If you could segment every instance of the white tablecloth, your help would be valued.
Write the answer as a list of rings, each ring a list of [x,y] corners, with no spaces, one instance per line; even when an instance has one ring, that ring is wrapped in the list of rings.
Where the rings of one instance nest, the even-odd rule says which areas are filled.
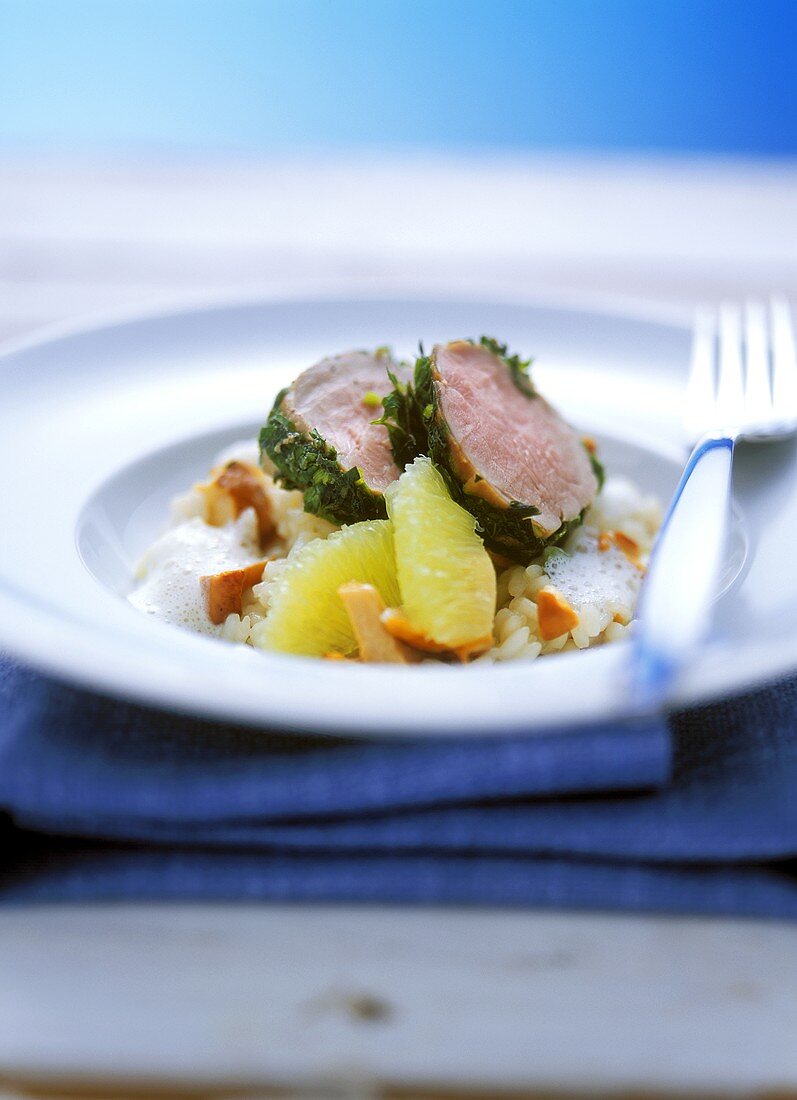
[[[134,159],[63,161],[15,158],[0,160],[0,339],[18,336],[46,323],[104,311],[223,296],[436,293],[564,299],[685,315],[697,299],[766,294],[775,289],[797,298],[797,164],[501,158],[359,155],[331,158],[309,157],[267,162]]]

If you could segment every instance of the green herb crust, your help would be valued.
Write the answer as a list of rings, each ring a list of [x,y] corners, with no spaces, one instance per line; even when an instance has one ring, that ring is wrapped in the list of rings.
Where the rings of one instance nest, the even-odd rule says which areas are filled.
[[[502,361],[510,372],[513,381],[518,390],[527,397],[532,398],[537,395],[530,376],[530,369],[533,362],[532,358],[523,361],[518,354],[510,356],[508,352],[508,346],[491,337],[483,336],[479,339],[479,344],[491,352],[494,356]]]
[[[303,490],[305,510],[337,524],[352,523],[364,520],[386,518],[386,508],[383,496],[368,487],[358,467],[342,470],[335,449],[325,441],[317,431],[300,427],[284,413],[283,403],[288,391],[287,387],[278,394],[268,418],[259,435],[261,459],[266,454],[277,469],[277,478],[286,488]]]
[[[453,498],[475,517],[481,534],[488,547],[510,559],[526,564],[546,548],[561,544],[582,523],[586,508],[577,516],[565,522],[548,537],[540,537],[535,531],[531,520],[540,512],[535,506],[514,500],[499,506],[473,490],[484,480],[476,471],[464,480],[461,459],[438,400],[434,356],[425,356],[422,349],[416,362],[412,384],[394,382],[394,391],[382,400],[385,412],[381,422],[387,425],[397,464],[402,468],[420,454],[428,455],[443,475]],[[528,372],[531,361],[508,355],[506,346],[484,335],[478,342],[506,365],[518,390],[529,400],[537,396]],[[603,469],[599,461],[590,453],[591,464],[600,486],[603,482]]]
[[[605,469],[603,464],[598,458],[592,449],[584,444],[588,454],[593,472],[597,480],[598,486],[598,492],[602,489],[605,482]]]
[[[413,381],[400,381],[395,371],[388,368],[387,372],[389,379],[393,386],[393,390],[383,398],[381,403],[384,410],[382,417],[373,422],[386,427],[395,461],[401,471],[417,457],[426,453],[427,432],[423,414],[423,409],[416,397],[418,381],[418,365],[423,359],[423,347],[420,347],[421,358],[416,361]]]

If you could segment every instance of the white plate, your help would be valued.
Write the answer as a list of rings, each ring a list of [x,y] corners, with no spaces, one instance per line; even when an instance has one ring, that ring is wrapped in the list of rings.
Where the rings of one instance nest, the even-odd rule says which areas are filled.
[[[145,618],[124,601],[133,562],[163,524],[170,496],[204,474],[214,453],[226,443],[256,431],[278,387],[323,354],[351,347],[391,343],[401,355],[434,341],[487,332],[536,357],[535,379],[575,424],[599,438],[606,465],[667,498],[675,483],[684,454],[679,415],[690,337],[684,328],[618,317],[529,306],[419,301],[246,304],[142,319],[71,334],[11,350],[1,360],[0,454],[4,531],[0,549],[0,644],[41,669],[92,688],[197,714],[266,725],[357,734],[533,731],[567,722],[624,714],[624,645],[559,655],[533,662],[468,668],[426,666],[408,669],[335,664],[262,654],[197,636]],[[740,454],[736,498],[747,541],[744,566],[717,606],[712,640],[683,682],[679,703],[739,690],[797,666],[797,574],[793,566],[797,528],[797,464],[794,444]]]

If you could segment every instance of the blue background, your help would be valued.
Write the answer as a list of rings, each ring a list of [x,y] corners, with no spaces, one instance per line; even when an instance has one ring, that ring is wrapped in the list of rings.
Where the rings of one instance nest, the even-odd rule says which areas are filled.
[[[797,152],[797,0],[404,0],[48,0],[0,0],[0,146],[28,148],[275,151],[351,147],[537,150],[629,150],[792,156]]]

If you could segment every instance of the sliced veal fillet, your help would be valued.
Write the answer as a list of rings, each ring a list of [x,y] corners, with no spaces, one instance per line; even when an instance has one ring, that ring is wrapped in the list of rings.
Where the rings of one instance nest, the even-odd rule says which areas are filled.
[[[416,364],[414,398],[427,434],[426,444],[431,458],[446,474],[456,499],[477,518],[488,547],[515,560],[526,562],[546,546],[561,542],[580,521],[599,488],[600,467],[577,434],[532,386],[524,362],[507,355],[506,348],[484,337],[479,344],[461,340],[437,346]]]
[[[353,351],[325,359],[303,372],[292,385],[279,393],[267,421],[260,434],[261,457],[268,456],[276,469],[276,477],[286,486],[304,491],[305,509],[338,524],[385,517],[384,489],[399,476],[386,427],[372,422],[382,413],[381,398],[393,387],[387,375],[398,367],[384,350],[375,352]]]

